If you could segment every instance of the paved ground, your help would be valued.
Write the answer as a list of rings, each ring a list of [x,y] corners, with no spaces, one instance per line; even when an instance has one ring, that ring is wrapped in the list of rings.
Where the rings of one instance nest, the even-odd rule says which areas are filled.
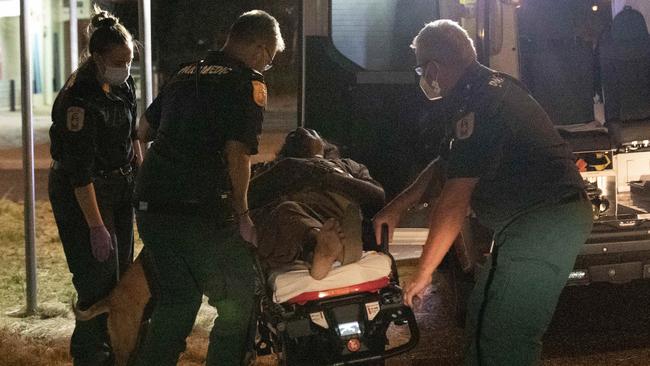
[[[544,338],[543,357],[543,365],[565,366],[584,365],[604,366],[617,365],[650,365],[650,311],[647,306],[650,295],[650,283],[633,283],[620,286],[603,285],[566,288],[562,295],[555,315],[549,330]],[[390,361],[387,365],[398,366],[460,365],[462,358],[463,330],[455,323],[450,288],[443,273],[433,286],[434,290],[421,309],[416,313],[421,334],[421,341],[417,348],[409,353]],[[409,271],[412,265],[405,263],[399,266],[400,272]]]

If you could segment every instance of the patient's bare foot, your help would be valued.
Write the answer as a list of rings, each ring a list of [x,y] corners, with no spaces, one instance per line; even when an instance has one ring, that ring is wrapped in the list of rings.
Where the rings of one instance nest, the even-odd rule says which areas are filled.
[[[314,251],[313,262],[310,274],[313,278],[319,280],[324,278],[330,270],[334,262],[342,253],[343,246],[341,241],[345,238],[337,220],[333,219],[328,219],[321,228],[320,232],[316,235],[316,245]]]

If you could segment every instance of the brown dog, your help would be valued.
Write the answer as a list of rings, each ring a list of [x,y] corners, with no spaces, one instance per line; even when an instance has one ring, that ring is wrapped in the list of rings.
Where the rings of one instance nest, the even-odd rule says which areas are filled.
[[[73,304],[73,310],[77,320],[86,321],[104,313],[108,313],[107,327],[115,359],[115,366],[126,366],[139,341],[142,318],[147,304],[151,296],[143,264],[142,252],[126,271],[116,286],[107,297],[94,304],[86,310],[79,310]]]

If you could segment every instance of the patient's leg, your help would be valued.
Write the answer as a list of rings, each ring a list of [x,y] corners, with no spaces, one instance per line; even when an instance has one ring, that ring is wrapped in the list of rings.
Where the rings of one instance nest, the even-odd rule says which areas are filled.
[[[324,224],[316,236],[316,244],[314,252],[312,268],[311,267],[310,273],[313,278],[319,280],[325,277],[329,272],[333,264],[341,254],[343,250],[342,240],[345,238],[339,223],[334,219],[328,219]]]
[[[286,201],[269,211],[261,213],[254,217],[258,236],[258,254],[260,258],[267,267],[272,269],[288,265],[298,259],[309,261],[316,245],[316,239],[322,226],[322,219],[307,207],[293,201]]]
[[[341,229],[344,234],[344,238],[342,239],[343,247],[341,254],[337,260],[343,265],[345,265],[356,262],[361,258],[363,249],[362,234],[362,216],[360,207],[356,204],[350,203],[345,210],[339,219]]]

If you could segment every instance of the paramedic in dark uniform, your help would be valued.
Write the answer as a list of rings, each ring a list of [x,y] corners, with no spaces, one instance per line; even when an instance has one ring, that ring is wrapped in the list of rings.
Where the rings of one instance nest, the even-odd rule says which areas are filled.
[[[139,232],[154,261],[152,286],[157,302],[152,314],[151,323],[137,364],[154,366],[175,365],[180,354],[186,347],[185,340],[191,331],[204,294],[209,298],[209,303],[217,308],[219,314],[211,331],[207,357],[207,365],[238,365],[244,363],[246,352],[252,345],[251,325],[254,308],[254,267],[248,243],[255,243],[255,230],[249,214],[247,193],[250,176],[250,156],[257,153],[266,99],[266,89],[261,72],[268,70],[276,53],[285,49],[277,20],[265,12],[254,10],[241,15],[232,26],[223,50],[209,52],[205,59],[182,66],[170,80],[141,119],[140,134],[144,141],[155,135],[136,182],[136,213]]]
[[[49,196],[75,289],[78,295],[77,306],[83,310],[107,295],[116,283],[117,257],[119,257],[119,271],[123,273],[132,261],[133,225],[132,195],[136,160],[141,156],[135,130],[136,108],[134,83],[130,75],[130,67],[133,56],[133,42],[130,33],[109,13],[100,11],[92,20],[90,25],[89,56],[70,77],[56,99],[52,112],[53,123],[50,132],[53,163],[49,178]],[[71,339],[71,353],[75,365],[96,365],[113,364],[106,327],[107,316],[103,314],[89,321],[77,321]]]
[[[515,79],[477,64],[475,49],[465,30],[453,21],[440,20],[426,25],[413,40],[421,89],[430,100],[442,98],[457,111],[454,118],[448,122],[448,138],[441,149],[441,161],[429,165],[412,185],[399,195],[375,217],[376,235],[384,222],[393,230],[402,212],[419,199],[439,164],[446,165],[447,179],[433,209],[430,220],[429,233],[416,272],[404,288],[404,302],[411,307],[415,297],[420,297],[431,282],[432,275],[456,238],[470,207],[482,224],[494,230],[493,254],[479,277],[471,297],[467,316],[465,365],[532,365],[539,361],[542,337],[552,317],[558,298],[573,267],[575,259],[592,226],[592,211],[570,150],[554,129],[551,121],[539,105]]]

